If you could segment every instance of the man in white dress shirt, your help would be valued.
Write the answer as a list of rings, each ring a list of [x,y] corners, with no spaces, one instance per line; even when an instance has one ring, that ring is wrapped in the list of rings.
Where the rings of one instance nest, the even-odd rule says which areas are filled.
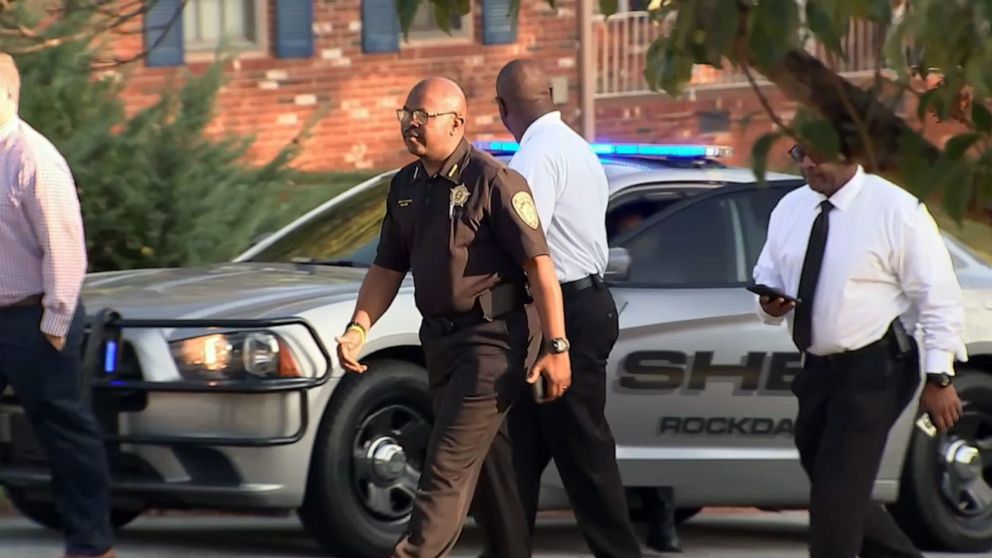
[[[799,405],[794,439],[810,482],[810,554],[814,558],[922,557],[884,508],[870,499],[889,430],[920,385],[919,350],[912,334],[921,326],[926,377],[920,403],[940,430],[950,428],[960,416],[962,406],[952,383],[955,362],[968,360],[961,334],[965,323],[961,292],[946,248],[935,223],[924,204],[898,186],[865,171],[854,162],[826,162],[796,145],[790,153],[800,165],[809,184],[786,195],[772,212],[766,243],[754,270],[754,280],[800,300],[797,304],[780,297],[759,297],[758,315],[770,325],[788,318],[794,342],[803,354],[803,369],[791,385]]]
[[[74,179],[66,161],[51,142],[18,116],[20,77],[14,60],[8,54],[0,54],[0,394],[8,383],[17,396],[49,461],[58,517],[65,530],[66,558],[97,556],[107,558],[114,556],[109,504],[109,471],[101,430],[83,393],[90,388],[84,383],[81,358],[86,313],[79,296],[87,268],[84,228]]]
[[[476,518],[489,538],[488,553],[499,558],[530,556],[530,537],[536,516],[541,475],[553,457],[587,543],[596,557],[641,557],[641,550],[632,526],[617,463],[614,437],[605,417],[606,383],[605,364],[619,334],[617,308],[602,278],[607,264],[608,252],[605,218],[609,195],[606,171],[588,143],[563,122],[552,101],[550,80],[537,63],[518,59],[503,67],[497,80],[497,100],[503,123],[521,145],[508,166],[523,175],[530,186],[561,285],[572,374],[571,386],[560,398],[544,404],[529,400],[517,404],[508,412],[507,428],[492,445],[476,495]],[[493,521],[495,509],[495,517],[521,518],[525,524]],[[543,351],[557,350],[546,341],[540,344]],[[532,375],[527,380],[532,383],[539,379]]]

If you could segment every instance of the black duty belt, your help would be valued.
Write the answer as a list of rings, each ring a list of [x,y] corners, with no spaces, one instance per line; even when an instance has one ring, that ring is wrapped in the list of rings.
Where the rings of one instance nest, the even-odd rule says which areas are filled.
[[[492,321],[521,308],[532,301],[525,285],[516,283],[504,283],[480,294],[473,309],[464,313],[451,315],[424,317],[424,324],[433,331],[440,334],[447,334],[479,324]]]
[[[601,288],[605,284],[602,278],[598,275],[592,274],[577,280],[565,283],[561,283],[561,289],[563,294],[568,295],[576,293],[592,287]]]
[[[900,356],[915,351],[916,342],[906,331],[900,320],[896,317],[882,338],[860,348],[822,356],[809,353],[804,354],[806,362],[816,365],[837,365],[842,364],[853,358],[869,353],[882,350],[888,350],[895,356]]]

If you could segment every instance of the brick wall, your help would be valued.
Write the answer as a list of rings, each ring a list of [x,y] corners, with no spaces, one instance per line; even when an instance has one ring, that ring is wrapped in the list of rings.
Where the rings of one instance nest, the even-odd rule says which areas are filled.
[[[402,43],[400,53],[363,54],[361,47],[361,16],[359,0],[315,0],[314,20],[315,50],[312,59],[279,59],[269,54],[243,55],[226,70],[228,81],[218,100],[218,114],[209,132],[256,136],[253,157],[264,161],[294,137],[319,104],[326,103],[329,110],[317,126],[297,164],[302,168],[331,170],[385,168],[410,160],[402,144],[394,110],[402,105],[410,88],[422,78],[439,74],[461,84],[469,99],[468,131],[474,140],[504,134],[494,101],[496,75],[503,65],[514,58],[527,57],[543,60],[550,75],[567,78],[569,90],[568,104],[562,107],[567,121],[577,125],[578,87],[578,52],[575,0],[559,0],[557,13],[544,2],[523,2],[516,45],[482,45],[481,0],[472,0],[473,36],[471,40],[412,46]],[[130,67],[125,98],[131,112],[154,102],[163,84],[182,77],[183,68],[151,68],[136,64]],[[141,51],[141,36],[135,36],[116,45],[120,55]],[[187,56],[187,69],[201,73],[208,63]],[[272,33],[274,1],[269,2],[270,38]]]
[[[362,54],[360,0],[314,0],[315,55],[308,59],[280,59],[273,56],[275,0],[268,0],[269,53],[246,53],[226,68],[227,82],[218,99],[217,117],[208,129],[210,133],[255,136],[253,158],[262,162],[295,137],[304,121],[322,104],[330,109],[314,130],[297,164],[302,168],[316,170],[387,169],[410,160],[401,142],[393,110],[401,105],[408,91],[418,80],[434,75],[449,77],[463,86],[469,99],[468,131],[471,139],[509,138],[501,124],[493,101],[496,73],[510,59],[524,57],[542,60],[550,75],[568,80],[568,102],[561,107],[565,120],[579,130],[579,72],[576,0],[559,0],[557,13],[544,1],[522,2],[516,45],[482,45],[482,0],[472,0],[472,39],[401,46],[400,53]],[[731,145],[736,151],[729,164],[749,165],[751,146],[758,137],[774,128],[748,87],[699,90],[692,100],[673,99],[662,94],[596,100],[596,141],[708,143]],[[130,112],[154,102],[164,84],[181,79],[186,69],[201,73],[209,62],[201,55],[187,54],[186,68],[149,68],[140,63],[129,65],[125,98]],[[794,115],[795,105],[769,86],[763,91],[783,119]],[[142,51],[142,35],[135,34],[115,45],[120,57]],[[952,126],[928,126],[927,136],[939,145],[957,129]],[[784,142],[770,156],[771,168],[789,168]],[[740,126],[744,117],[751,117],[748,127]]]

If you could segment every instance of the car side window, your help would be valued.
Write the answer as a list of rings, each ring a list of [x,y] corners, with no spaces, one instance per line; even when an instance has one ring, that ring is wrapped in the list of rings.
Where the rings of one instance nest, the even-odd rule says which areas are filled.
[[[755,265],[766,240],[770,216],[773,209],[789,189],[780,187],[757,187],[735,194],[733,198],[740,218],[741,229],[745,253],[745,267],[750,275]]]
[[[391,181],[391,176],[386,176],[362,190],[353,194],[297,225],[271,244],[252,257],[250,261],[265,262],[289,262],[294,258],[311,258],[316,260],[348,262],[353,265],[368,267],[374,260],[376,254],[380,229],[385,212],[386,199]]]
[[[719,196],[701,200],[664,217],[616,244],[626,249],[630,257],[630,267],[626,282],[630,284],[659,287],[700,286],[715,286],[741,283],[747,279],[741,273],[742,265],[739,241],[735,232],[737,219],[730,196]]]

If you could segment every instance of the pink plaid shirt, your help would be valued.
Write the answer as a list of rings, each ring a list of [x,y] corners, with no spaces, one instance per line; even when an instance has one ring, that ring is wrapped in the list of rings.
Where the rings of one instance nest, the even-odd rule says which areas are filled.
[[[87,265],[82,218],[74,181],[67,163],[52,143],[25,122],[15,118],[0,127],[0,307],[11,304],[26,297],[43,293],[44,312],[40,325],[42,332],[57,336],[66,336],[76,308]]]

